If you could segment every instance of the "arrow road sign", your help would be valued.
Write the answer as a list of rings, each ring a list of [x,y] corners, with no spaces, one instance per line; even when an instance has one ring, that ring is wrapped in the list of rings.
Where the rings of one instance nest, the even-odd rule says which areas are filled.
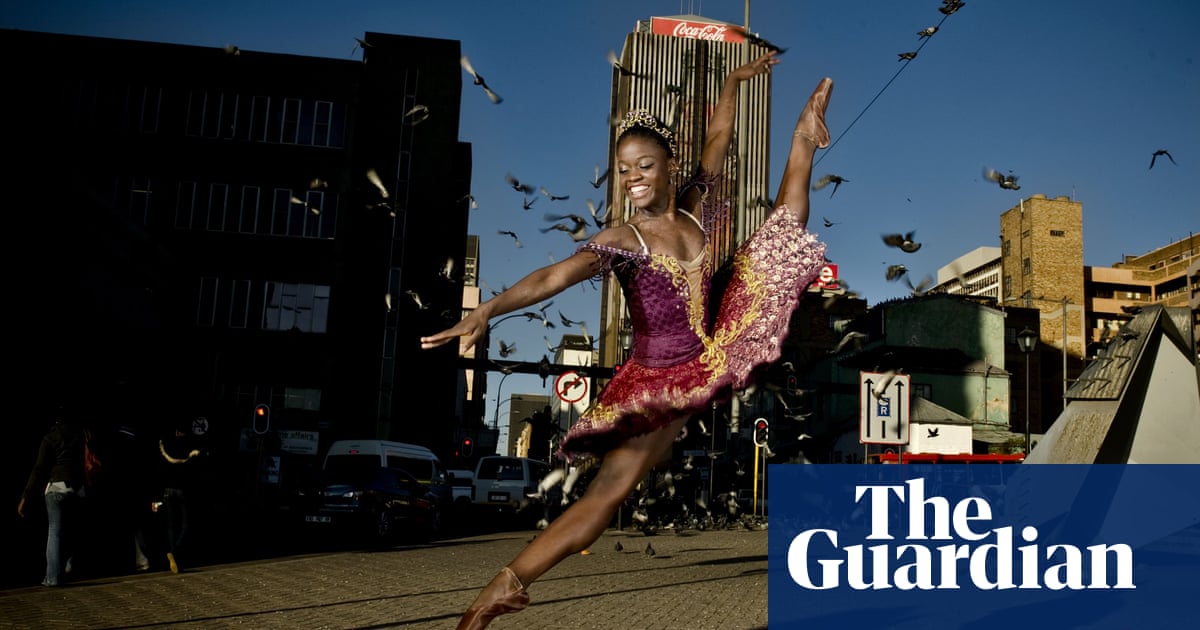
[[[909,444],[910,407],[910,376],[905,374],[860,372],[860,444],[889,444],[898,445]]]

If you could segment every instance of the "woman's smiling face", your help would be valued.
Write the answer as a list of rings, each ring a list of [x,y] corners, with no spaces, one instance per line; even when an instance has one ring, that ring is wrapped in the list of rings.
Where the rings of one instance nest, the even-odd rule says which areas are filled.
[[[633,206],[639,209],[661,209],[666,208],[673,194],[670,167],[671,161],[666,152],[658,142],[640,135],[629,134],[619,141],[617,155],[617,169],[620,185]]]

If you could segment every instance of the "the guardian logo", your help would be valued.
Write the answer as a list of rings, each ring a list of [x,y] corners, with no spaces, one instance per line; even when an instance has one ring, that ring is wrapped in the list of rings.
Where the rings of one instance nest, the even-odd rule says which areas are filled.
[[[1011,526],[992,527],[992,505],[983,497],[967,497],[953,504],[943,496],[925,496],[925,479],[917,478],[893,485],[854,485],[853,502],[866,508],[869,532],[864,539],[881,543],[840,546],[837,529],[806,529],[792,538],[787,548],[787,572],[791,580],[802,588],[816,590],[837,589],[844,583],[853,590],[929,590],[958,589],[968,586],[983,590],[1075,590],[1136,589],[1133,579],[1133,551],[1129,544],[1097,544],[1085,546],[1040,543],[1038,528],[1025,525],[1017,534]],[[904,524],[903,536],[896,536]]]

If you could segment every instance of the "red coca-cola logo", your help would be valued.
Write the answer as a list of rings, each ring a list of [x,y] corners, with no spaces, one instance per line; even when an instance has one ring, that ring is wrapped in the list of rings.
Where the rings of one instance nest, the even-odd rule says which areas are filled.
[[[727,26],[711,24],[697,25],[685,22],[679,22],[674,27],[671,34],[678,37],[715,41],[724,41]]]

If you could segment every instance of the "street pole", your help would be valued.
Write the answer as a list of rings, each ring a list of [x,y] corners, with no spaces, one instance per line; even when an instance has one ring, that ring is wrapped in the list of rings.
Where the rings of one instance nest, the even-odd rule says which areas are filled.
[[[496,399],[496,403],[494,411],[494,420],[491,429],[496,430],[498,429],[498,419],[501,400],[501,393],[503,384],[505,380],[512,372],[505,372],[503,375],[497,387]]]
[[[1024,352],[1026,365],[1025,373],[1026,379],[1026,385],[1025,426],[1024,449],[1026,457],[1028,457],[1031,445],[1030,422],[1030,352]]]
[[[1063,375],[1062,392],[1062,400],[1063,408],[1065,411],[1067,404],[1068,376],[1067,371],[1067,337],[1068,333],[1067,318],[1067,306],[1069,302],[1068,297],[1064,296],[1062,299],[1062,311],[1061,315],[1063,330],[1062,334],[1063,338],[1062,357],[1062,371]],[[1028,426],[1026,442],[1028,450]]]

